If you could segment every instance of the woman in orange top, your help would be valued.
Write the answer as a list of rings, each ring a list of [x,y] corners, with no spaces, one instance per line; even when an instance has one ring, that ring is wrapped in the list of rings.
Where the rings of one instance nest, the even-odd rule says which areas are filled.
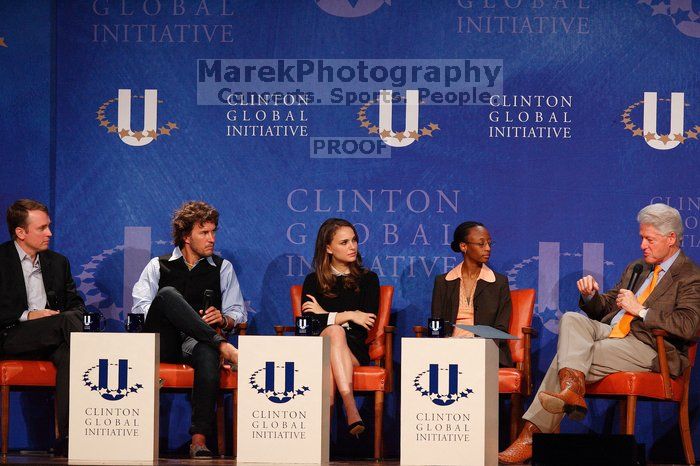
[[[490,257],[492,242],[489,232],[482,223],[470,221],[461,224],[456,228],[451,246],[452,250],[462,254],[463,261],[447,273],[436,277],[432,297],[432,317],[442,319],[450,324],[487,325],[507,333],[512,310],[508,278],[491,270],[486,264]],[[506,340],[499,340],[499,366],[508,367],[513,365]],[[455,327],[453,337],[468,337],[473,336],[470,332]]]

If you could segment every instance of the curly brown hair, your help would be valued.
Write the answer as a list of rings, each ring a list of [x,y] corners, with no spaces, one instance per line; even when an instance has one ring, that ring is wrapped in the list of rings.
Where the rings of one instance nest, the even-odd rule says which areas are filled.
[[[185,245],[184,238],[190,234],[195,224],[202,225],[207,222],[211,222],[218,227],[219,213],[212,205],[202,201],[189,201],[184,203],[173,213],[172,222],[172,231],[173,243],[178,247],[182,248]]]

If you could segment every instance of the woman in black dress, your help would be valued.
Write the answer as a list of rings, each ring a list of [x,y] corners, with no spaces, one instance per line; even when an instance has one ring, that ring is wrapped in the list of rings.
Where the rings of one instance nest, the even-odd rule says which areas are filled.
[[[376,274],[362,267],[356,230],[352,224],[343,219],[331,218],[322,223],[317,236],[313,263],[315,271],[305,278],[302,294],[302,313],[312,313],[317,315],[324,327],[321,335],[330,337],[330,355],[332,378],[331,407],[334,403],[336,387],[340,394],[346,413],[349,432],[357,437],[365,428],[356,405],[353,392],[353,367],[370,364],[368,346],[365,342],[368,330],[374,325],[379,303],[379,282]]]

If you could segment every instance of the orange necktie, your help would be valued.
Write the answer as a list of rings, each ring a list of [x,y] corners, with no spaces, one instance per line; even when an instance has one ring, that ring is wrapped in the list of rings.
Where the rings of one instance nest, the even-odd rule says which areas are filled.
[[[624,338],[629,333],[631,322],[635,316],[629,313],[625,313],[615,326],[613,328],[608,338]],[[660,265],[656,264],[651,282],[647,288],[637,297],[638,303],[643,304],[652,292],[657,284],[659,274],[662,269]]]

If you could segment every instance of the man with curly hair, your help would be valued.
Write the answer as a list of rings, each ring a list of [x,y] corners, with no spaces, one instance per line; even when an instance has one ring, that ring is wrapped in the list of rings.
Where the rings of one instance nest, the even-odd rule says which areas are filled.
[[[209,458],[213,455],[206,445],[206,438],[212,435],[216,397],[219,385],[220,362],[237,364],[238,353],[236,348],[227,341],[225,334],[247,319],[242,296],[232,264],[214,253],[219,214],[213,206],[201,201],[188,201],[175,211],[172,221],[172,233],[175,246],[173,253],[151,259],[133,290],[134,303],[132,312],[145,314],[144,331],[160,333],[160,358],[162,362],[186,363],[192,366],[195,372],[192,396],[192,411],[190,457],[195,458]]]

